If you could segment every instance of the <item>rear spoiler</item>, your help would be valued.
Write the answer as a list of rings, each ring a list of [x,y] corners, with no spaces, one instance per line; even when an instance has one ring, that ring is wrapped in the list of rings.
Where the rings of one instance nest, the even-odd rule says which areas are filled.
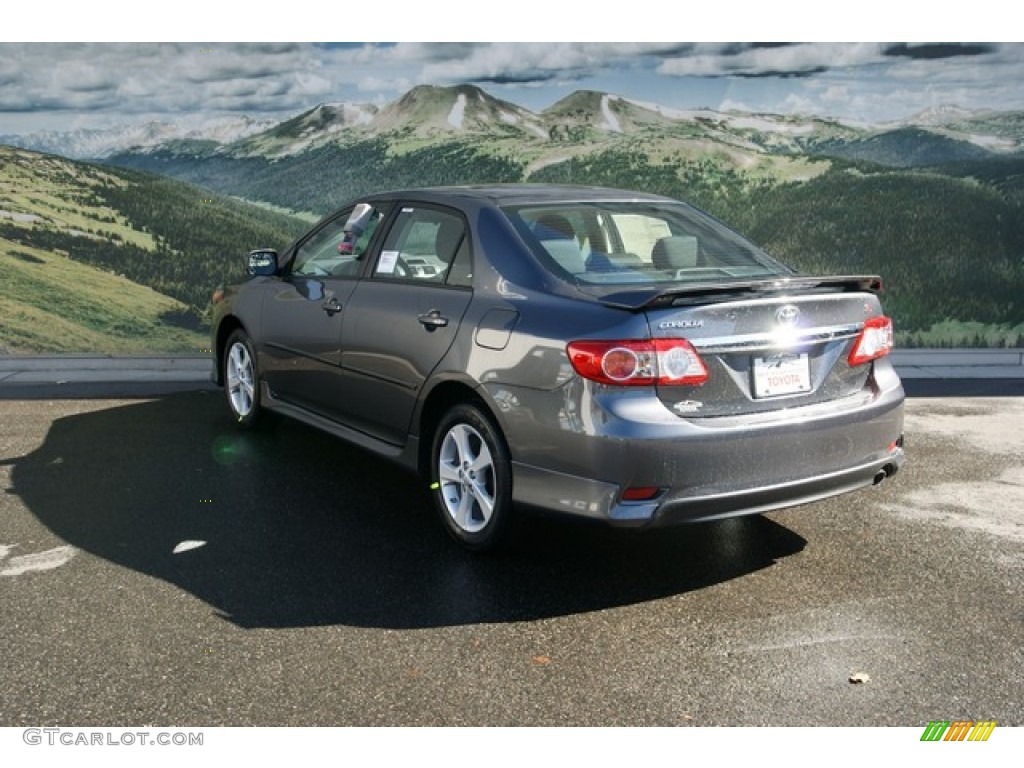
[[[863,292],[880,293],[882,289],[882,278],[876,275],[844,275],[840,276],[797,276],[759,280],[734,281],[713,283],[703,282],[690,285],[673,284],[663,288],[651,287],[592,296],[608,306],[635,311],[661,306],[669,306],[679,304],[702,303],[709,297],[728,295],[740,297],[752,294],[799,293],[821,289],[839,292]]]

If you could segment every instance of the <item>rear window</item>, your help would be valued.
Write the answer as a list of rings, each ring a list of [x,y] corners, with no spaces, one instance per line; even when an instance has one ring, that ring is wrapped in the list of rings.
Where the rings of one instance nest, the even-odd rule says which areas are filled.
[[[741,280],[792,274],[790,270],[714,219],[684,204],[625,202],[621,203],[569,203],[504,207],[504,211],[516,229],[542,262],[562,277],[581,283],[608,284],[662,283]]]

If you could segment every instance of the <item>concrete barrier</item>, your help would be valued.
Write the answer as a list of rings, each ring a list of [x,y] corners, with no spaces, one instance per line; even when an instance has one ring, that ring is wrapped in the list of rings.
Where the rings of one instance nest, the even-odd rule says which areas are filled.
[[[893,364],[902,378],[970,379],[1024,379],[1024,348],[1007,349],[896,349],[891,355]]]
[[[212,361],[210,355],[123,357],[92,355],[0,355],[0,386],[84,382],[208,382]],[[901,377],[907,379],[1024,379],[1024,349],[897,349],[892,354],[891,359]]]

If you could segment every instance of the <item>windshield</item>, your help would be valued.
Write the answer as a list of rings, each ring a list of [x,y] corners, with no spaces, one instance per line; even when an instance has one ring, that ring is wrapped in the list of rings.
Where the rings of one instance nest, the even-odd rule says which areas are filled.
[[[790,270],[717,221],[684,204],[642,202],[564,203],[504,207],[504,212],[529,246],[553,272],[581,284],[621,285],[679,283],[755,279],[794,274]]]

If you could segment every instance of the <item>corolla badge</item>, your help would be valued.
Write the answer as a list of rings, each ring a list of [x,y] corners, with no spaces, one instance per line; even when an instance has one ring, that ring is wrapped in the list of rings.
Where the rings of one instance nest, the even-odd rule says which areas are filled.
[[[787,327],[794,327],[798,321],[800,314],[800,310],[796,305],[788,304],[779,308],[775,314],[775,318],[780,325]]]
[[[703,320],[674,320],[670,321],[664,321],[659,323],[659,329],[690,329],[701,328],[703,325]]]

